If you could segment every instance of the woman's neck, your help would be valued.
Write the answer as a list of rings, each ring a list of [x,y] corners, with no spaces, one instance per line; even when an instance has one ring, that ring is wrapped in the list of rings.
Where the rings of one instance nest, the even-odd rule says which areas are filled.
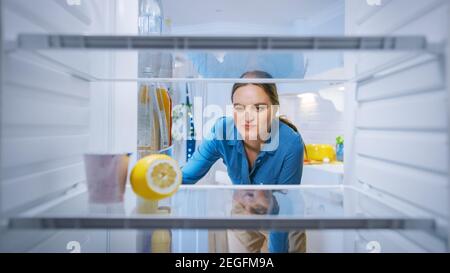
[[[254,152],[256,152],[258,153],[261,149],[262,142],[259,140],[247,140],[245,141],[244,142],[244,146]]]

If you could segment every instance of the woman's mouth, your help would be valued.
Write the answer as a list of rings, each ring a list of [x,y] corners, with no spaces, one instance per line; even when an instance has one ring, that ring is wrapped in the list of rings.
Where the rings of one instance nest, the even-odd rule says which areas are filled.
[[[245,123],[244,128],[245,130],[249,130],[255,127],[254,125],[246,124]]]

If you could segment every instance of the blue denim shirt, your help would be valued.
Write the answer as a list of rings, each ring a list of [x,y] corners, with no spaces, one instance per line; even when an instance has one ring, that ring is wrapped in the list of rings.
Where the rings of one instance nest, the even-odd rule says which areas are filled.
[[[215,162],[221,158],[227,167],[227,171],[230,178],[234,184],[300,184],[301,180],[303,164],[303,142],[301,136],[284,123],[279,121],[279,126],[271,126],[279,128],[272,128],[273,133],[271,137],[263,146],[261,151],[258,155],[252,169],[250,171],[242,139],[235,126],[233,118],[225,117],[221,117],[214,125],[209,136],[207,136],[194,153],[192,157],[182,169],[183,179],[183,184],[194,184],[204,176]]]
[[[303,165],[303,143],[301,135],[282,122],[278,122],[276,127],[272,124],[271,137],[263,146],[255,161],[253,168],[250,171],[247,158],[244,148],[242,139],[235,126],[233,118],[223,117],[216,121],[209,136],[202,142],[186,165],[182,168],[183,184],[194,184],[204,176],[218,159],[222,159],[227,168],[228,175],[234,184],[300,184],[301,180]],[[269,233],[269,250],[272,252],[287,252],[288,248],[288,237],[286,232],[274,232]]]

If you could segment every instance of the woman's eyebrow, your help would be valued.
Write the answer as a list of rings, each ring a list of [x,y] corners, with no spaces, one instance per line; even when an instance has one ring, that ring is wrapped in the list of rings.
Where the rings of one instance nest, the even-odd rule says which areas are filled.
[[[267,107],[268,103],[262,102],[260,103],[248,104],[251,105],[258,106],[262,105],[266,105]],[[240,105],[244,106],[244,104],[236,103],[232,104],[235,105]]]

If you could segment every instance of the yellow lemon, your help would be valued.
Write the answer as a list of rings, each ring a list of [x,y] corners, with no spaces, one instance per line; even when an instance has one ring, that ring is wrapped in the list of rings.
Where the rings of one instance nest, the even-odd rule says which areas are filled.
[[[131,173],[130,178],[132,187],[135,193],[143,198],[151,200],[158,200],[163,199],[172,195],[176,192],[180,185],[182,180],[182,174],[177,162],[169,156],[164,154],[153,154],[140,159],[136,164]]]

